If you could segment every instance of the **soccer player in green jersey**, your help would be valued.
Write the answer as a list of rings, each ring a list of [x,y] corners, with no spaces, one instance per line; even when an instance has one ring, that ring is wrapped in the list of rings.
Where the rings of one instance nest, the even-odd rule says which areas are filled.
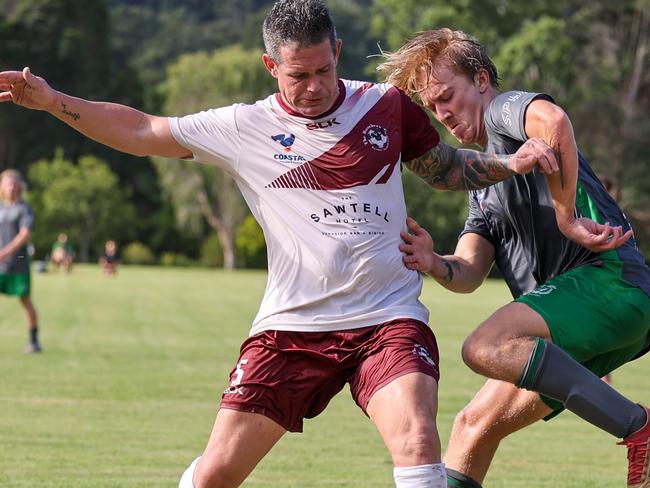
[[[505,180],[487,189],[470,192],[468,219],[453,255],[443,256],[434,253],[432,237],[412,219],[401,247],[407,267],[431,274],[443,286],[455,292],[469,292],[478,287],[496,262],[515,299],[478,326],[463,344],[462,356],[468,366],[489,380],[456,418],[445,459],[450,487],[480,487],[501,440],[507,435],[566,408],[591,423],[617,437],[628,447],[628,487],[650,488],[648,409],[626,399],[599,378],[647,351],[650,326],[650,271],[636,246],[628,221],[577,149],[570,119],[548,94],[519,91],[500,93],[496,68],[480,44],[463,32],[443,29],[419,33],[395,53],[389,53],[380,70],[388,75],[388,81],[421,100],[458,141],[500,153],[511,153],[530,137],[539,137],[555,149],[562,171],[548,176],[537,171]],[[434,187],[438,183],[423,172],[419,173]]]
[[[27,245],[30,239],[34,219],[31,207],[21,199],[25,183],[17,170],[8,169],[0,173],[0,293],[19,297],[27,318],[29,335],[29,341],[24,352],[31,353],[40,352],[41,348],[38,337],[37,315],[30,296],[30,280],[29,257],[27,251]]]

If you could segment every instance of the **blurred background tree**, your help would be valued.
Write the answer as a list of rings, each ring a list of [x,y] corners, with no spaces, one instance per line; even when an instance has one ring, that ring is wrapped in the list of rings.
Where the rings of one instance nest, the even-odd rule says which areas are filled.
[[[339,71],[344,78],[373,79],[379,51],[396,49],[416,31],[442,27],[465,30],[486,45],[502,76],[502,90],[521,89],[548,92],[571,116],[579,146],[598,172],[612,181],[615,195],[635,225],[640,246],[650,255],[650,160],[648,153],[650,137],[649,0],[565,0],[561,2],[501,0],[327,0],[344,45]],[[0,69],[14,69],[29,65],[35,73],[42,75],[56,88],[85,98],[117,101],[154,113],[181,115],[202,109],[263,98],[277,89],[261,65],[261,23],[274,0],[226,0],[215,2],[196,0],[0,0]],[[205,263],[228,266],[263,266],[265,261],[261,230],[250,216],[232,179],[214,168],[189,163],[130,157],[98,145],[51,117],[4,104],[0,110],[0,166],[22,169],[32,185],[29,198],[39,203],[46,188],[29,169],[39,161],[63,161],[79,167],[83,155],[94,156],[116,177],[117,194],[132,219],[127,226],[130,234],[119,239],[136,241],[150,251],[151,257],[169,264]],[[451,252],[467,211],[465,195],[431,191],[405,171],[405,186],[409,213],[432,231],[439,251]],[[56,230],[37,213],[39,225],[34,233],[38,248],[52,240]],[[103,248],[102,230],[89,237],[89,259]],[[38,206],[37,212],[50,212]]]

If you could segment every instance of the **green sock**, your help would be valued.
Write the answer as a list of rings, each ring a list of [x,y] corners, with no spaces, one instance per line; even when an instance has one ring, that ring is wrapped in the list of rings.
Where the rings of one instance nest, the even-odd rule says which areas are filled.
[[[468,476],[461,473],[452,469],[446,468],[447,476],[447,484],[448,488],[483,488],[480,484]]]

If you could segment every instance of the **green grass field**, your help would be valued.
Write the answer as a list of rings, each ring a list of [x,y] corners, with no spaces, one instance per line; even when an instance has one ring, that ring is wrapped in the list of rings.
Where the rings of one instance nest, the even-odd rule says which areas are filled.
[[[60,274],[34,275],[34,300],[40,315],[44,354],[27,356],[21,353],[26,340],[24,318],[16,299],[0,298],[0,487],[175,487],[184,468],[204,448],[229,371],[233,366],[241,342],[246,336],[265,286],[265,273],[125,267],[115,279],[104,278],[96,266],[79,266],[68,276]],[[288,434],[259,466],[244,485],[250,487],[393,487],[391,461],[375,429],[355,405],[346,388],[320,417],[306,422],[304,434]],[[614,439],[567,413],[547,424],[535,426],[504,441],[484,486],[514,488],[549,487],[608,487],[625,485],[625,448],[615,445]],[[490,282],[474,295],[453,295],[427,279],[423,299],[431,311],[431,323],[440,343],[442,372],[439,421],[444,447],[455,414],[471,397],[483,381],[462,364],[459,353],[462,340],[471,329],[497,307],[510,299],[502,282]],[[614,374],[615,386],[637,401],[650,403],[649,359],[644,358]]]

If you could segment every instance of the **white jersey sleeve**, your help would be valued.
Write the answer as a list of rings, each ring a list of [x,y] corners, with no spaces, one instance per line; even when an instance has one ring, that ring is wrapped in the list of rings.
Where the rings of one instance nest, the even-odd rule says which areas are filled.
[[[241,139],[237,127],[237,110],[240,104],[225,107],[212,109],[183,117],[170,117],[169,121],[172,134],[176,141],[184,147],[192,151],[194,160],[219,167],[232,174],[237,174],[238,169],[239,157],[241,150]]]

